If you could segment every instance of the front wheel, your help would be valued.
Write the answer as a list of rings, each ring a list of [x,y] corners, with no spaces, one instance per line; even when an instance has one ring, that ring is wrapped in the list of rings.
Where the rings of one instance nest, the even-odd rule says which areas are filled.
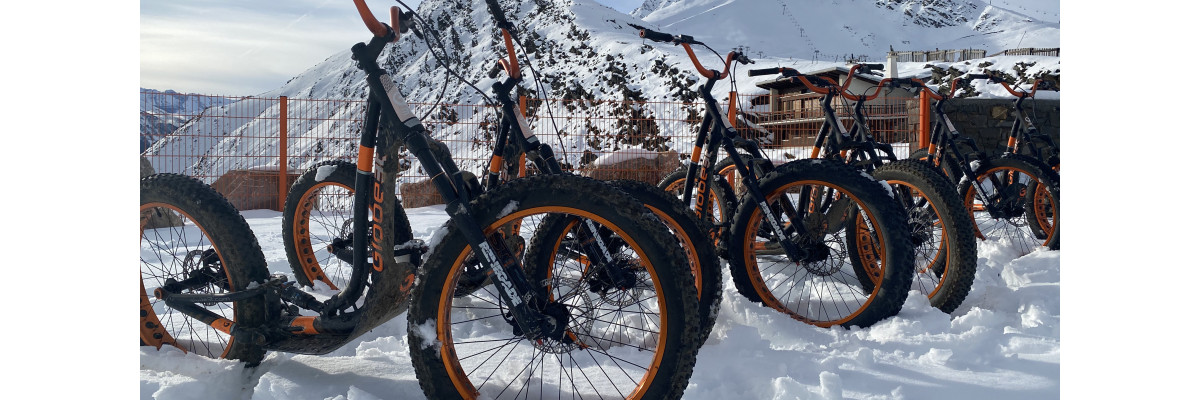
[[[871,175],[885,181],[892,186],[898,201],[905,210],[909,227],[909,232],[915,251],[915,274],[912,288],[928,296],[932,305],[947,313],[954,311],[966,297],[972,285],[977,263],[977,249],[970,217],[966,210],[957,200],[957,193],[948,179],[926,162],[910,159],[891,162],[876,169]]]
[[[706,221],[718,226],[729,221],[735,206],[736,196],[733,189],[725,179],[713,176],[712,185],[707,190],[707,197],[703,200],[711,205],[711,210],[708,214],[712,220]],[[658,187],[677,198],[682,199],[686,181],[687,167],[682,167],[668,174],[659,182]],[[693,194],[692,203],[686,206],[693,209],[698,200],[697,195]]]
[[[737,197],[729,181],[721,174],[709,178],[710,186],[706,189],[707,195],[702,199],[694,193],[691,197],[691,204],[686,204],[685,208],[695,211],[697,202],[705,201],[707,218],[703,222],[708,223],[715,227],[716,233],[713,243],[716,247],[718,256],[724,258],[728,257],[727,245],[723,242],[727,235],[727,228],[737,201]],[[658,187],[677,199],[683,199],[688,167],[684,166],[668,174],[659,182]],[[699,191],[694,186],[693,191]]]
[[[658,188],[643,182],[630,180],[619,180],[606,182],[637,199],[664,224],[676,238],[688,261],[699,296],[701,344],[706,340],[715,322],[721,299],[723,281],[720,270],[720,264],[713,245],[711,226],[700,221],[694,213],[684,207],[682,202]],[[551,239],[561,237],[558,233],[540,232],[534,238],[529,251],[536,259],[526,264],[527,268],[547,264],[549,255],[572,250],[566,249],[544,253],[541,248],[551,243],[558,244],[562,243]],[[549,231],[561,231],[577,223],[577,221],[562,220],[552,224],[544,224],[538,229]],[[545,276],[540,272],[535,272],[533,276]]]
[[[988,158],[976,171],[979,190],[969,181],[960,182],[958,190],[963,203],[972,214],[977,238],[991,241],[996,241],[1013,248],[1021,254],[1029,253],[1039,246],[1045,246],[1052,250],[1058,250],[1060,233],[1059,214],[1061,207],[1059,200],[1059,184],[1057,174],[1035,159],[1014,154],[1007,154],[1000,157]],[[1038,199],[1033,205],[1026,200],[1031,197]],[[1028,218],[1027,213],[1034,213],[1036,218]],[[1040,225],[1038,229],[1031,228],[1031,223]],[[1033,191],[1033,196],[1029,196],[1029,191]]]
[[[141,179],[140,209],[141,233],[141,315],[139,323],[141,345],[159,348],[166,345],[207,357],[237,359],[254,366],[262,360],[265,351],[249,341],[233,339],[233,327],[260,327],[268,317],[266,303],[261,296],[232,302],[197,303],[205,320],[196,319],[168,306],[155,295],[156,290],[176,294],[221,294],[245,290],[250,284],[266,282],[268,275],[265,260],[257,241],[245,220],[229,202],[209,186],[193,178],[175,174],[155,174]]]
[[[357,168],[354,164],[342,161],[325,161],[312,166],[299,176],[288,192],[283,213],[283,238],[285,253],[298,283],[303,286],[313,286],[317,281],[333,290],[345,288],[352,274],[353,248],[353,212],[355,179]],[[403,208],[397,200],[394,209],[393,220],[395,244],[402,244],[412,239],[412,232]]]
[[[488,236],[500,235],[517,222],[534,227],[555,220],[577,221],[566,229],[554,229],[556,245],[539,247],[566,251],[527,250],[525,256],[533,290],[526,299],[543,317],[553,321],[554,330],[531,337],[523,333],[494,285],[486,285],[466,295],[456,295],[459,280],[465,277],[475,254],[454,225],[448,224],[418,276],[409,317],[409,342],[415,371],[427,398],[448,398],[681,398],[694,365],[699,345],[698,295],[681,249],[664,225],[631,197],[599,181],[570,175],[540,175],[512,181],[482,195],[468,207]],[[611,259],[580,250],[583,246],[603,248]]]
[[[762,179],[760,188],[767,202],[743,201],[739,206],[731,227],[729,267],[739,291],[750,300],[760,302],[805,323],[825,327],[836,325],[867,327],[900,311],[912,281],[914,252],[903,210],[881,183],[844,164],[806,158],[784,164]],[[798,253],[787,254],[785,246],[788,242]],[[773,216],[780,226],[774,227],[767,216]],[[867,276],[868,284],[859,280]]]

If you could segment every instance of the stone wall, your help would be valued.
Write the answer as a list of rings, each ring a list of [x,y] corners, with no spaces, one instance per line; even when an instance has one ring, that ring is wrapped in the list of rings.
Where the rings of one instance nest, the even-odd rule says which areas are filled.
[[[230,201],[239,210],[264,209],[280,211],[279,202],[280,197],[279,188],[279,174],[277,170],[259,169],[255,170],[231,170],[210,185]],[[287,186],[291,186],[299,176],[299,171],[289,171],[287,175]]]
[[[1003,151],[1015,117],[1011,99],[950,99],[943,108],[960,134],[973,138],[981,150],[989,155],[997,155]],[[1024,107],[1026,114],[1032,118],[1039,131],[1049,135],[1054,142],[1061,147],[1060,134],[1060,100],[1025,100]]]
[[[600,180],[635,180],[655,185],[666,175],[682,166],[678,152],[672,150],[664,152],[660,152],[652,159],[640,157],[633,157],[619,162],[606,164],[597,166],[592,164],[586,165],[580,170],[580,175]]]

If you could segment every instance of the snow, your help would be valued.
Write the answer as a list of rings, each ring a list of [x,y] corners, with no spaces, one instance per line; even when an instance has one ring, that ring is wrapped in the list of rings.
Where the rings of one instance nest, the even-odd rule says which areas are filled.
[[[691,153],[692,135],[663,134],[696,130],[697,124],[684,122],[668,107],[623,107],[611,101],[660,102],[694,102],[700,78],[682,47],[643,41],[631,24],[693,37],[711,46],[720,56],[696,45],[696,55],[705,66],[718,67],[725,53],[738,47],[756,63],[748,66],[735,65],[728,78],[713,87],[720,103],[732,89],[744,95],[766,92],[745,75],[745,68],[788,67],[804,72],[845,66],[845,55],[867,56],[870,61],[882,62],[887,50],[986,49],[988,54],[1015,47],[1059,47],[1059,28],[1051,5],[1033,7],[1016,0],[989,6],[978,0],[946,0],[918,10],[922,18],[965,18],[969,21],[939,28],[917,25],[899,9],[886,9],[873,0],[841,0],[830,2],[731,0],[651,1],[643,4],[645,20],[616,11],[591,0],[570,0],[537,3],[502,0],[501,5],[517,26],[518,41],[531,43],[528,64],[522,56],[523,88],[552,99],[583,93],[605,102],[577,103],[544,102],[527,123],[570,165],[582,165],[585,152],[601,155],[625,148]],[[277,162],[278,142],[255,132],[273,132],[280,110],[272,101],[246,100],[205,110],[205,123],[189,123],[146,151],[157,172],[181,172],[215,179],[229,170]],[[486,78],[487,70],[503,52],[492,19],[480,0],[464,0],[457,2],[421,2],[420,14],[445,16],[446,26],[439,30],[447,48],[461,57],[450,65],[476,87],[487,89],[496,79]],[[409,34],[387,49],[380,59],[399,90],[418,115],[430,111],[429,103],[483,104],[486,98],[453,78],[443,93],[444,68],[435,65],[424,42]],[[294,99],[361,99],[367,94],[363,76],[346,50],[309,69],[277,89],[255,96],[268,99],[284,96]],[[320,138],[288,144],[293,154],[352,159],[357,148],[352,141],[330,139],[357,136],[358,124],[343,122],[363,115],[362,103],[319,110],[320,119],[293,118],[289,124],[289,136]],[[952,63],[898,62],[899,76],[931,77],[933,67],[976,73],[986,68],[1025,78],[1059,69],[1059,57],[1001,56]],[[433,127],[432,136],[440,140],[461,140],[466,128],[494,119],[493,113],[462,111],[455,126]],[[486,145],[454,147],[452,157],[464,161],[463,170],[483,170],[491,152]],[[974,90],[984,97],[1012,97],[999,86],[976,81]],[[646,133],[672,139],[634,144],[624,134]],[[233,161],[218,163],[198,149],[219,149],[221,154],[239,154]],[[289,157],[287,168],[301,170],[316,162],[311,157]],[[992,26],[982,33],[971,26],[986,13]],[[652,128],[627,123],[653,117]],[[938,7],[950,7],[949,17],[935,16]],[[1041,92],[1037,98],[1056,99],[1058,92]],[[295,118],[303,112],[295,106],[287,110]],[[402,177],[404,183],[420,179],[415,175]],[[204,133],[198,142],[189,135]]]
[[[726,271],[724,297],[712,335],[701,351],[684,399],[803,399],[1058,398],[1060,390],[1061,343],[1060,252],[1041,249],[1021,257],[1014,250],[991,242],[979,242],[979,261],[974,287],[960,309],[948,315],[930,306],[928,299],[912,291],[900,314],[868,328],[816,328],[745,300],[736,290]],[[407,312],[327,355],[315,356],[270,352],[260,366],[247,370],[235,361],[210,359],[169,348],[140,348],[140,390],[142,399],[354,399],[423,398],[408,356]],[[265,209],[242,212],[263,248],[270,272],[291,274],[282,246],[281,213]],[[446,215],[441,205],[406,210],[416,238],[435,244]],[[424,343],[436,341],[432,324],[425,328]]]
[[[336,165],[323,165],[325,166],[318,167],[315,178],[315,182],[322,182],[331,174],[336,170]]]
[[[619,164],[619,163],[638,158],[654,160],[658,157],[659,153],[639,148],[628,148],[607,153],[595,160],[594,165],[598,167],[602,166]]]

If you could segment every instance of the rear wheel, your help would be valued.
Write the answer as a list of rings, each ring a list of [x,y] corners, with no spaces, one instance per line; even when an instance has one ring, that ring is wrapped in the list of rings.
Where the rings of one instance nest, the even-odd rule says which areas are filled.
[[[710,225],[699,221],[695,213],[685,208],[682,202],[658,188],[643,182],[628,180],[619,180],[607,182],[641,202],[665,224],[676,238],[690,265],[699,297],[701,344],[706,340],[714,324],[720,305],[723,281],[720,270],[720,264],[710,236]],[[529,253],[545,255],[535,248],[540,245],[536,238]],[[545,237],[540,234],[534,237],[539,238]]]
[[[243,340],[235,340],[231,333],[234,326],[259,328],[267,317],[266,304],[261,296],[233,302],[198,303],[207,320],[192,318],[167,305],[154,294],[157,289],[170,294],[219,294],[241,291],[252,283],[265,282],[268,276],[265,260],[257,241],[246,222],[229,202],[209,186],[193,178],[174,174],[157,174],[141,179],[141,246],[141,296],[140,339],[142,345],[160,348],[167,345],[207,357],[238,359],[255,366],[264,356],[262,348]]]
[[[1032,190],[1027,190],[1025,200],[1027,205],[1026,218],[1031,230],[1037,239],[1046,239],[1054,229],[1054,215],[1055,209],[1049,192],[1045,186],[1040,184],[1034,184]]]
[[[865,327],[899,312],[912,281],[914,253],[904,212],[881,183],[846,165],[822,160],[798,160],[782,165],[762,179],[760,188],[767,198],[767,211],[779,216],[784,237],[779,237],[764,215],[763,206],[747,200],[739,206],[731,228],[730,269],[736,283],[743,280],[750,283],[737,289],[750,300],[761,302],[800,321],[818,326],[853,325]],[[786,253],[782,245],[786,239],[800,250],[794,258]],[[783,212],[788,202],[797,214],[793,220]],[[858,277],[867,275],[869,284],[863,284]],[[867,260],[853,260],[871,254]]]
[[[976,270],[977,252],[970,216],[957,200],[957,193],[947,178],[927,163],[915,160],[900,160],[883,165],[872,173],[876,178],[887,181],[892,187],[906,213],[915,255],[915,274],[912,288],[928,296],[932,305],[948,313],[956,309],[966,297],[971,287]]]
[[[699,346],[697,294],[690,272],[679,260],[686,259],[672,234],[634,199],[599,181],[568,175],[541,175],[512,181],[478,197],[469,208],[489,236],[504,231],[518,222],[539,227],[571,220],[567,228],[538,229],[535,241],[554,241],[554,245],[535,245],[526,252],[525,266],[534,289],[527,301],[557,327],[547,333],[527,336],[517,324],[495,285],[486,285],[464,296],[456,295],[459,280],[466,276],[474,252],[455,227],[449,225],[420,271],[409,315],[409,344],[418,380],[428,398],[680,398],[687,385]],[[596,243],[613,257],[609,264],[583,250],[596,235],[586,226],[590,223],[602,232]]]
[[[729,220],[736,202],[736,195],[726,180],[714,177],[712,186],[708,188],[706,202],[712,205],[712,210],[709,214],[711,218],[710,223],[718,225]],[[685,186],[687,167],[683,167],[665,176],[657,186],[677,198],[682,199]],[[697,196],[693,195],[691,204],[687,205],[688,209],[693,209],[697,200]]]
[[[717,250],[717,255],[723,258],[728,256],[726,245],[723,240],[727,235],[728,224],[732,217],[733,212],[736,205],[737,197],[733,189],[724,177],[719,178],[714,176],[708,189],[708,193],[704,200],[709,205],[707,214],[708,219],[703,222],[709,223],[716,227],[717,235],[713,243]],[[682,199],[686,181],[687,167],[683,167],[665,176],[659,183],[658,187],[677,199]],[[696,203],[699,199],[694,194],[690,203],[684,206],[695,213]]]
[[[339,290],[346,287],[352,273],[353,247],[353,208],[356,165],[342,161],[325,161],[308,168],[290,188],[286,199],[283,215],[283,239],[285,252],[297,282],[304,286],[313,286],[317,281],[333,290]],[[413,239],[410,226],[402,206],[397,202],[394,208],[395,243],[401,244]]]
[[[950,181],[953,186],[959,181],[962,176],[961,169],[950,160],[942,160],[939,166],[934,166],[927,150],[922,148],[922,149],[913,150],[908,159],[920,160],[928,162],[931,167],[938,171]]]
[[[960,182],[958,189],[963,203],[972,214],[977,237],[986,240],[997,241],[1012,247],[1021,254],[1027,254],[1041,245],[1057,251],[1060,234],[1059,215],[1060,210],[1058,177],[1050,169],[1032,158],[1013,154],[1007,154],[1001,157],[988,159],[978,168],[976,181],[982,190],[978,190],[969,182]],[[1026,213],[1035,213],[1034,225],[1044,218],[1047,230],[1041,235],[1036,234]],[[1035,198],[1042,192],[1036,206],[1026,201],[1030,190]]]

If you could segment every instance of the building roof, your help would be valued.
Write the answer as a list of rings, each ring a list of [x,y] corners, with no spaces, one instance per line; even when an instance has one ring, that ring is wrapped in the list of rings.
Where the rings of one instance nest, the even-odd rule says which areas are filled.
[[[754,85],[766,89],[777,89],[794,88],[798,86],[807,91],[802,84],[792,82],[790,78],[776,77],[776,78],[758,82]],[[842,77],[848,75],[850,70],[850,66],[834,66],[812,71],[805,72],[805,74],[829,77],[839,82]],[[884,79],[884,76],[859,73],[855,75],[855,79],[877,84]],[[915,77],[919,78],[923,75],[930,75],[930,70],[921,69],[914,74],[901,74],[900,77]]]

